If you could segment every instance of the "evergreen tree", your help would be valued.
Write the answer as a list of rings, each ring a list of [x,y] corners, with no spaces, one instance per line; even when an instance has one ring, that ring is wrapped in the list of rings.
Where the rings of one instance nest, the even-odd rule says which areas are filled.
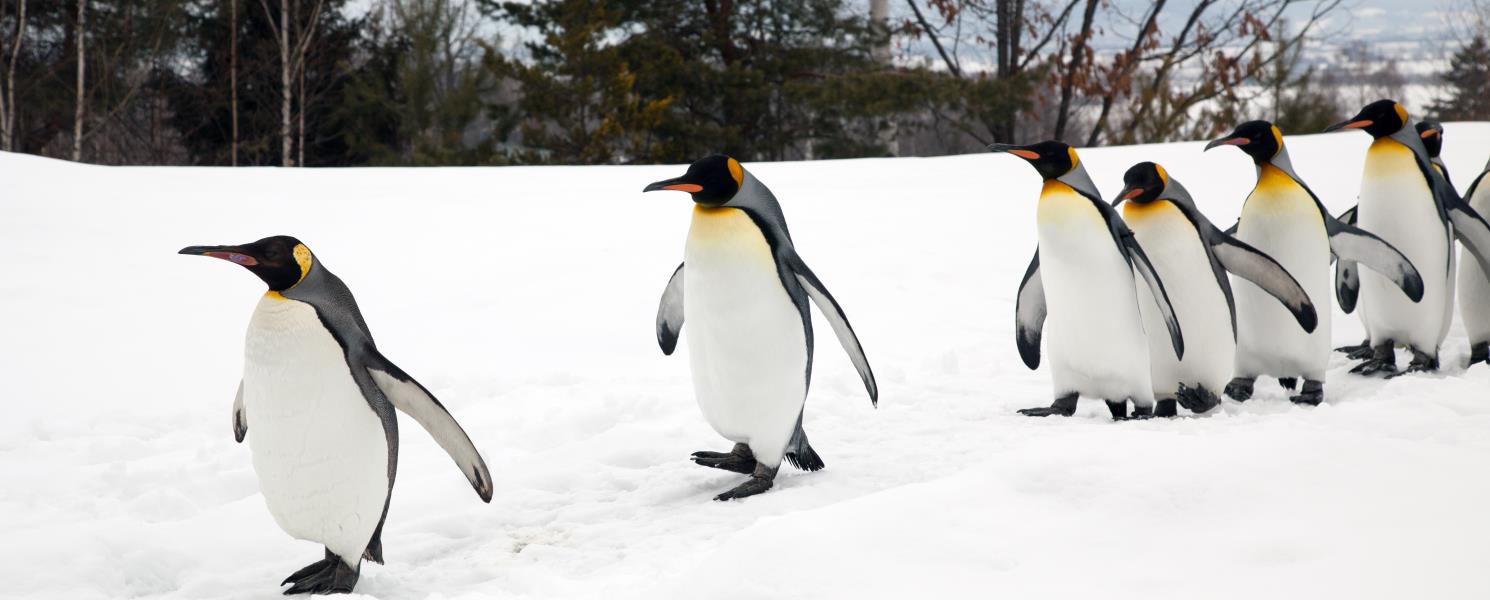
[[[1451,57],[1449,70],[1440,77],[1450,87],[1446,95],[1431,105],[1428,111],[1440,120],[1481,120],[1490,119],[1490,47],[1484,35],[1478,35]]]
[[[231,121],[229,62],[230,19],[227,0],[200,0],[190,12],[188,28],[194,50],[182,58],[183,66],[157,72],[173,113],[171,119],[194,164],[225,165],[230,163]],[[319,13],[314,43],[309,45],[304,68],[305,102],[301,106],[297,92],[294,112],[305,111],[304,166],[338,166],[355,164],[344,131],[331,127],[336,112],[346,99],[348,77],[365,21],[344,17],[344,0],[327,0]],[[278,21],[277,3],[242,2],[238,21],[239,165],[278,165],[281,161],[281,60],[274,28]],[[292,15],[303,22],[316,12],[310,3],[296,3],[302,14]]]
[[[884,155],[882,129],[898,113],[927,102],[927,73],[890,70],[874,58],[887,33],[850,9],[843,0],[724,0],[700,2],[688,0],[550,0],[497,3],[486,1],[489,12],[531,30],[537,38],[525,46],[528,58],[492,57],[492,71],[515,82],[520,92],[521,141],[528,157],[555,162],[685,162],[713,152],[726,152],[745,160]]]
[[[492,136],[468,135],[468,131],[482,124],[483,92],[488,87],[476,57],[475,24],[464,5],[455,0],[389,0],[376,9],[374,19],[366,31],[361,65],[354,71],[345,100],[339,106],[333,127],[344,132],[352,161],[383,165],[471,165],[494,162]]]

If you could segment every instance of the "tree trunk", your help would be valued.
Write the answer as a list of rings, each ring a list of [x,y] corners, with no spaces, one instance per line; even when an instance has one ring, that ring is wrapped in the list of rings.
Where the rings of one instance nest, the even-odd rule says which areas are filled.
[[[230,0],[230,95],[231,131],[230,162],[232,166],[238,166],[239,135],[237,70],[237,51],[238,15],[237,0]]]
[[[297,165],[303,167],[305,163],[305,114],[306,110],[305,101],[305,69],[303,65],[299,68],[298,97],[298,109],[297,113],[298,123],[297,150],[298,154]]]
[[[83,126],[86,100],[85,91],[85,50],[86,28],[86,0],[78,0],[77,11],[76,48],[76,89],[72,157],[73,162],[81,161],[82,150]]]
[[[1087,0],[1082,24],[1072,45],[1065,75],[1061,80],[1060,101],[1053,135],[1054,139],[1064,141],[1066,128],[1069,123],[1075,84],[1086,56],[1087,42],[1091,35],[1094,16],[1099,0]]]
[[[4,97],[0,99],[0,149],[14,151],[15,103],[14,93],[15,85],[15,70],[17,61],[22,45],[22,39],[24,35],[26,15],[26,0],[19,0],[18,5],[17,25],[12,45],[4,88]],[[0,46],[0,51],[5,50]]]
[[[293,166],[291,155],[291,106],[292,98],[291,75],[291,61],[289,45],[289,0],[281,0],[281,9],[279,31],[280,52],[282,61],[281,78],[282,88],[281,101],[281,165],[286,167]]]

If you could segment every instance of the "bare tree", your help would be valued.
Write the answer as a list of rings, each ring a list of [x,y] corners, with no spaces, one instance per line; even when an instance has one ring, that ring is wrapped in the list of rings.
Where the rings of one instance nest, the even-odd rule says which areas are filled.
[[[292,126],[292,107],[296,98],[301,100],[298,138],[302,147],[299,154],[303,164],[304,69],[311,42],[314,38],[324,6],[324,0],[315,0],[307,19],[302,23],[298,18],[299,1],[281,0],[279,24],[275,25],[267,0],[259,0],[275,36],[279,41],[281,64],[281,156],[282,166],[296,166],[297,162],[292,156],[292,148],[297,137]],[[292,45],[292,33],[295,39]]]
[[[1151,142],[1208,137],[1233,124],[1241,107],[1267,94],[1266,88],[1247,92],[1242,85],[1259,81],[1270,66],[1317,29],[1325,17],[1341,5],[1341,0],[1245,0],[1227,3],[1216,0],[1200,0],[1193,5],[1180,31],[1138,60],[1148,67],[1139,71],[1131,89],[1132,101],[1128,119],[1113,141],[1121,143]],[[1301,6],[1312,6],[1297,28],[1280,41],[1273,39],[1286,14]],[[1196,73],[1180,79],[1176,73],[1187,66]],[[1216,110],[1217,105],[1231,110]]]
[[[18,0],[16,28],[11,40],[7,69],[0,101],[0,147],[7,151],[14,151],[15,147],[16,108],[15,99],[15,75],[17,62],[21,52],[25,29],[27,0]],[[4,45],[0,42],[0,57],[4,57]],[[4,13],[4,5],[0,3],[0,14]]]
[[[1074,92],[1082,76],[1084,62],[1088,60],[1090,53],[1088,42],[1093,33],[1093,22],[1098,4],[1098,0],[1087,0],[1081,26],[1071,40],[1071,47],[1065,70],[1060,81],[1060,100],[1053,137],[1058,140],[1064,140],[1067,126],[1070,120],[1071,106]]]
[[[86,0],[78,0],[77,6],[76,41],[76,91],[72,155],[72,161],[81,161],[84,124],[86,105],[85,80],[85,40],[87,36],[86,19]]]

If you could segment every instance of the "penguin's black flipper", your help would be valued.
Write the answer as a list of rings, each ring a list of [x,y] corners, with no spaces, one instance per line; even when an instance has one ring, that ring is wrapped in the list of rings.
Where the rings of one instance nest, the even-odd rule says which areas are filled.
[[[243,385],[240,379],[233,407],[233,429],[236,442],[242,443],[246,436],[248,427],[243,399]]]
[[[438,400],[423,386],[372,348],[367,348],[363,357],[368,373],[376,385],[393,405],[416,420],[435,440],[456,463],[483,501],[489,503],[492,495],[492,480],[486,464],[466,433]]]
[[[680,263],[666,286],[660,301],[656,319],[656,334],[659,345],[665,355],[670,355],[674,352],[684,319],[684,264]]]
[[[1213,252],[1226,270],[1253,283],[1280,301],[1293,315],[1304,331],[1313,333],[1318,323],[1318,316],[1315,308],[1307,293],[1292,275],[1273,258],[1240,240],[1219,230],[1213,230],[1210,238]]]
[[[1022,360],[1032,370],[1038,368],[1040,361],[1040,347],[1044,321],[1048,314],[1039,263],[1038,247],[1018,288],[1016,300],[1016,343]]]
[[[1357,263],[1350,260],[1340,259],[1336,266],[1335,286],[1337,299],[1343,312],[1347,314],[1352,313],[1357,303],[1359,291],[1359,275]],[[1353,207],[1340,215],[1339,220],[1343,223],[1354,226],[1356,222],[1358,207]]]
[[[1391,280],[1414,302],[1422,301],[1424,285],[1418,270],[1409,259],[1389,243],[1373,234],[1335,219],[1324,212],[1325,220],[1331,249],[1341,262],[1350,261],[1361,263]]]
[[[793,253],[786,259],[803,289],[817,306],[820,312],[829,322],[837,337],[863,382],[873,405],[877,406],[878,393],[876,380],[858,339],[841,307],[823,284],[800,257]]]
[[[1453,225],[1456,237],[1477,260],[1483,272],[1490,276],[1490,224],[1477,212],[1461,199],[1455,198],[1448,209],[1448,215]]]
[[[1148,285],[1158,308],[1166,323],[1177,358],[1183,359],[1184,353],[1183,337],[1179,322],[1161,279],[1131,231],[1123,226],[1119,239],[1135,270],[1140,273]]]

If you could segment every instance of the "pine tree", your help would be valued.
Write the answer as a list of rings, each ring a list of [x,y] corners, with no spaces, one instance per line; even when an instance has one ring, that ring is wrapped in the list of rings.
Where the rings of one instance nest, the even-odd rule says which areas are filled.
[[[1455,53],[1450,62],[1450,69],[1440,77],[1449,87],[1447,94],[1429,107],[1429,111],[1440,120],[1484,120],[1490,117],[1490,46],[1483,35],[1479,35]]]

